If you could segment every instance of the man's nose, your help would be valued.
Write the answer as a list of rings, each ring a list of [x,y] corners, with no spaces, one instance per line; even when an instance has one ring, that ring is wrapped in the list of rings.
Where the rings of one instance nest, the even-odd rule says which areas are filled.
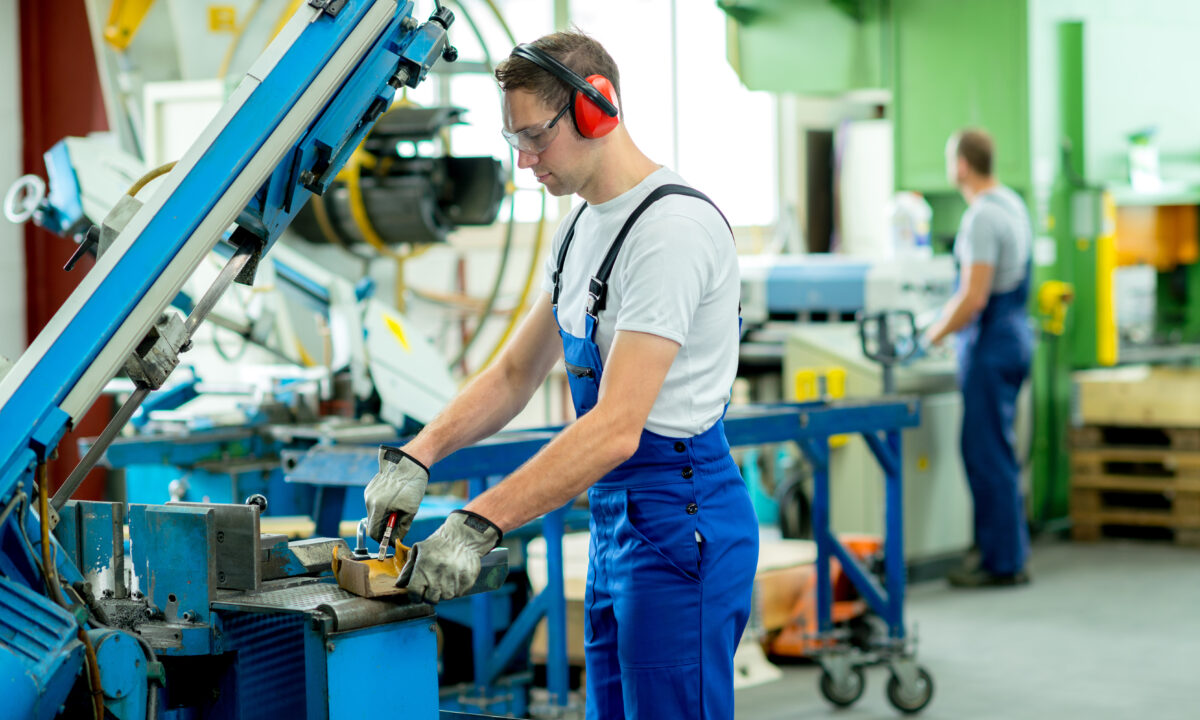
[[[518,149],[518,169],[525,169],[534,166],[538,159],[538,155],[524,151]]]

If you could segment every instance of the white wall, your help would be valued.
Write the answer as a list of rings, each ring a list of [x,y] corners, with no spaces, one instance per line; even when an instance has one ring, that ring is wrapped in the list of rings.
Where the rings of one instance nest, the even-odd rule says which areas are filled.
[[[5,192],[21,173],[22,135],[17,0],[0,0],[0,193]],[[25,348],[25,294],[23,229],[0,217],[0,355],[14,360]]]

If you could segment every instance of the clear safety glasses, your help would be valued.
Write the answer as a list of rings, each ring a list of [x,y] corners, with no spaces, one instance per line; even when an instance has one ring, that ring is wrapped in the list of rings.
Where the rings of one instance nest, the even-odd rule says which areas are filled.
[[[553,141],[558,133],[558,123],[566,113],[570,106],[570,101],[552,119],[543,125],[530,127],[518,132],[512,132],[502,129],[502,134],[507,142],[516,150],[536,155],[542,153]]]

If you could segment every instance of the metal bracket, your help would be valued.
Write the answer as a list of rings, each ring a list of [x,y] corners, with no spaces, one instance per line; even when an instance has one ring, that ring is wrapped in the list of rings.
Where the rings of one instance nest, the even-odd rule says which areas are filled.
[[[178,315],[163,313],[131,356],[126,360],[125,370],[128,375],[140,388],[159,389],[178,364],[179,354],[188,343],[189,334],[183,322]]]
[[[188,503],[171,503],[175,507],[193,507],[213,510],[213,536],[215,551],[216,587],[222,589],[255,591],[261,588],[261,563],[259,510],[255,505]]]
[[[335,18],[345,5],[348,0],[309,0],[309,6],[317,9]]]

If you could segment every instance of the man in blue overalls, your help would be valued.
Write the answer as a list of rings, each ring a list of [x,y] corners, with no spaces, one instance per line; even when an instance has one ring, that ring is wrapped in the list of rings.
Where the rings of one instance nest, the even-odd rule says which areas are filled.
[[[957,291],[937,322],[925,334],[925,342],[935,345],[951,333],[958,333],[959,382],[963,394],[962,455],[974,503],[974,531],[979,560],[949,574],[952,585],[970,587],[1025,584],[1028,580],[1025,564],[1029,553],[1029,541],[1020,482],[1021,467],[1016,455],[1014,426],[1018,393],[1029,372],[1033,341],[1026,308],[1029,293],[1032,231],[1029,215],[1021,197],[993,177],[994,145],[988,133],[970,128],[952,136],[947,146],[947,172],[968,203],[954,247],[960,273]]]
[[[757,520],[724,435],[722,419],[737,365],[739,280],[733,235],[718,208],[673,172],[654,163],[635,146],[619,116],[619,77],[614,61],[598,43],[581,33],[557,33],[516,48],[494,73],[503,91],[504,135],[517,152],[519,168],[529,168],[552,196],[577,194],[584,200],[560,225],[547,263],[543,294],[503,353],[405,448],[380,448],[380,470],[365,491],[371,535],[379,540],[390,512],[398,512],[395,537],[403,537],[423,495],[430,464],[503,428],[522,409],[560,358],[564,361],[577,419],[525,465],[450,517],[429,539],[416,543],[397,584],[429,602],[456,597],[472,586],[484,555],[509,531],[588,492],[592,527],[584,621],[588,719],[733,718],[733,656],[748,617],[758,548]]]

